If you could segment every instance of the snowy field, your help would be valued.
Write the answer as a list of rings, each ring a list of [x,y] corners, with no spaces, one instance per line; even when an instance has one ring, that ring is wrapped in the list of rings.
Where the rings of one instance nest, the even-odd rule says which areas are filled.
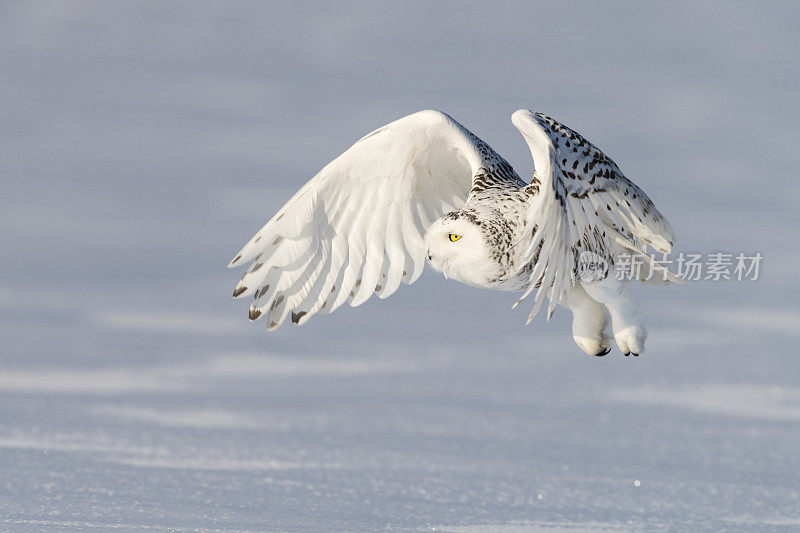
[[[0,5],[0,531],[443,531],[477,533],[537,531],[800,531],[800,323],[797,237],[800,154],[800,41],[794,4],[672,4],[659,11],[632,3],[530,7],[526,2],[499,11],[467,3],[365,5],[53,2]],[[508,117],[519,106],[541,110],[572,126],[607,151],[673,222],[680,251],[762,253],[761,279],[637,288],[650,326],[649,352],[638,358],[585,356],[572,342],[566,311],[524,327],[525,310],[510,310],[514,295],[469,289],[430,272],[390,298],[266,334],[264,322],[248,323],[246,303],[229,298],[240,272],[224,269],[231,256],[303,182],[362,135],[391,120],[420,109],[437,108],[450,113],[507,157],[523,177],[532,171],[530,154]]]

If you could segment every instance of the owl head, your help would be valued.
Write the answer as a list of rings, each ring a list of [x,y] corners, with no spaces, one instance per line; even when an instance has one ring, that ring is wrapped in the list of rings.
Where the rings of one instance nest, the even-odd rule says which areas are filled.
[[[486,288],[501,275],[502,267],[493,257],[490,246],[487,241],[480,214],[472,210],[462,210],[448,213],[431,224],[425,235],[425,241],[429,263],[436,270],[443,273],[445,277],[453,279],[474,287]]]

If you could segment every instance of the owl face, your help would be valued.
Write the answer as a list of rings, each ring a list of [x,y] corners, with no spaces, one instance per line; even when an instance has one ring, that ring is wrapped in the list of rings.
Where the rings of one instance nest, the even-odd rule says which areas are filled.
[[[456,211],[446,215],[432,223],[425,235],[425,242],[430,265],[436,270],[443,273],[445,277],[453,279],[474,287],[489,288],[491,280],[497,279],[501,270],[500,265],[492,259],[480,222],[475,216]]]

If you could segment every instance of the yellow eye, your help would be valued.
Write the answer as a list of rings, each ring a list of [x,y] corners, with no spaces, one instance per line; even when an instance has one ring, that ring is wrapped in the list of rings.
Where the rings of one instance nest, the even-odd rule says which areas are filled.
[[[460,235],[450,233],[448,236],[449,236],[449,240],[452,242],[454,242],[462,238],[462,236]]]

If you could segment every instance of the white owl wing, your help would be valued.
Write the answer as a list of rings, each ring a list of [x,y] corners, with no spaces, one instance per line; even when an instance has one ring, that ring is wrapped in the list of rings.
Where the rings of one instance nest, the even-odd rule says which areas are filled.
[[[375,293],[384,299],[396,291],[402,281],[411,285],[419,276],[425,264],[426,252],[423,237],[428,225],[448,211],[464,207],[474,176],[487,159],[500,158],[485,143],[443,112],[427,110],[399,119],[367,135],[326,166],[291,198],[242,249],[230,263],[230,267],[253,261],[234,290],[234,297],[253,296],[249,317],[252,321],[266,314],[269,329],[277,328],[290,314],[293,323],[302,324],[315,314],[331,312],[349,300],[352,307],[362,304]]]
[[[622,247],[643,255],[647,243],[662,253],[670,252],[674,242],[674,233],[668,222],[642,190],[625,177],[615,162],[576,132],[543,114],[523,109],[512,114],[512,122],[523,135],[532,153],[536,172],[531,186],[535,191],[537,178],[539,189],[526,212],[526,228],[532,233],[524,264],[532,265],[530,286],[521,299],[526,297],[538,286],[529,322],[540,309],[545,298],[549,299],[548,318],[565,289],[575,282],[578,258],[581,252],[587,251],[598,255],[609,265],[613,264],[612,249]]]

